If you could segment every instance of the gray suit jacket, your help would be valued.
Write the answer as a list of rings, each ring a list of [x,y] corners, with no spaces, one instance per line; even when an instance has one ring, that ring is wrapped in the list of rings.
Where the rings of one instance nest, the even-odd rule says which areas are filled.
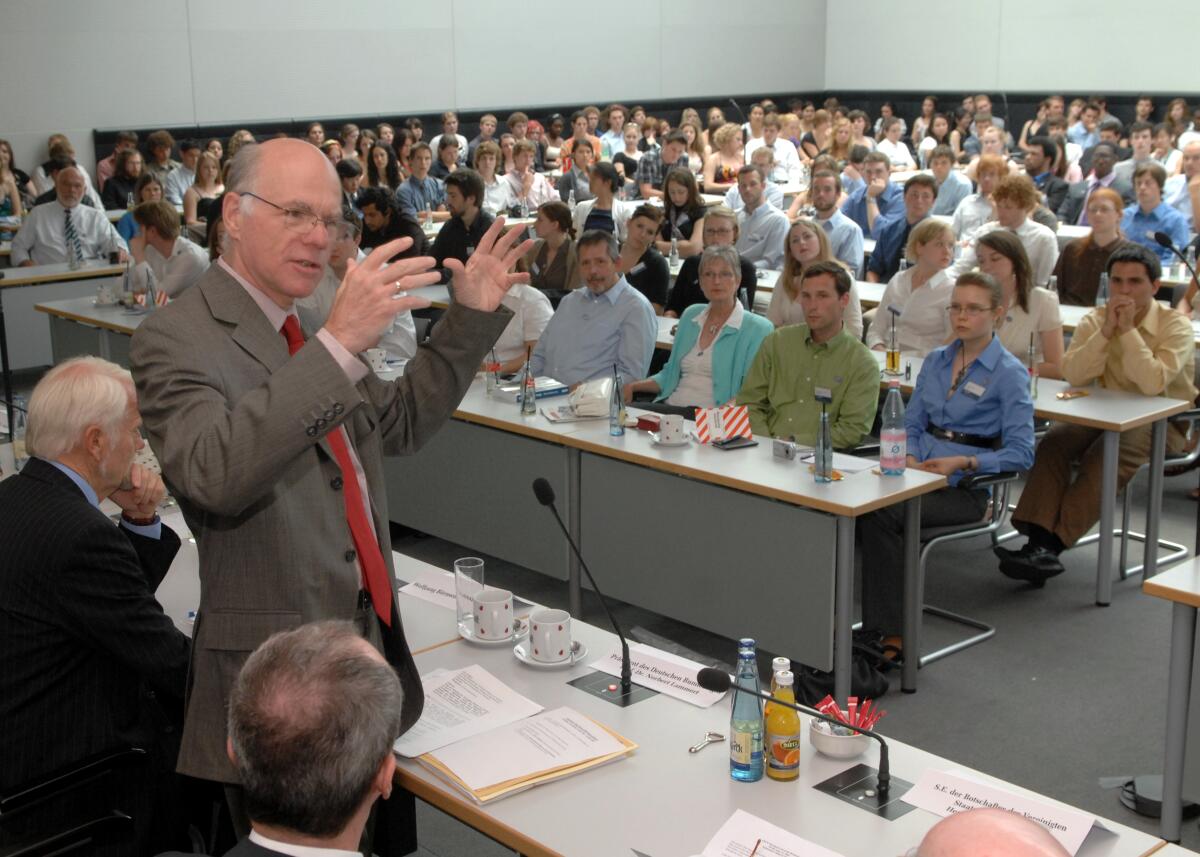
[[[236,772],[225,756],[226,704],[232,683],[245,658],[270,635],[317,619],[355,619],[360,573],[345,515],[341,473],[324,435],[345,424],[364,469],[381,549],[393,579],[383,455],[413,453],[438,430],[459,403],[481,361],[512,315],[507,310],[485,313],[454,305],[436,327],[430,344],[421,346],[402,379],[388,384],[371,375],[354,385],[321,342],[311,339],[294,357],[252,298],[219,266],[214,264],[195,287],[145,321],[132,340],[130,358],[145,427],[168,484],[198,542],[202,594],[194,634],[186,713],[178,770],[194,777],[236,783]],[[368,621],[367,637],[384,652],[400,676],[405,696],[403,719],[405,729],[418,719],[423,703],[420,682],[396,612],[390,632]]]
[[[1088,183],[1086,179],[1070,184],[1066,196],[1057,212],[1058,219],[1064,224],[1076,224],[1083,209],[1084,202],[1087,197]],[[1128,206],[1135,198],[1131,183],[1117,176],[1108,187],[1118,193]]]

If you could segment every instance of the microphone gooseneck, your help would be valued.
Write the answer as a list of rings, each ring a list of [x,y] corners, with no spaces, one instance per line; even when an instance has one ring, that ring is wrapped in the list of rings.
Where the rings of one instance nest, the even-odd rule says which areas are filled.
[[[875,733],[833,718],[807,706],[782,701],[764,692],[756,692],[738,685],[730,675],[723,670],[705,667],[698,671],[696,679],[699,686],[712,692],[721,693],[731,689],[767,700],[774,704],[783,705],[822,721],[845,728],[874,740],[880,745],[880,750],[877,780],[879,796],[886,796],[890,786],[890,779],[888,746],[882,737]]]
[[[550,509],[580,565],[592,586],[602,606],[613,629],[620,641],[622,650],[621,689],[623,694],[629,694],[632,688],[631,673],[631,661],[627,642],[619,624],[612,613],[606,599],[599,588],[579,549],[560,516],[555,504],[555,492],[547,479],[539,477],[532,482],[532,488],[539,503]]]

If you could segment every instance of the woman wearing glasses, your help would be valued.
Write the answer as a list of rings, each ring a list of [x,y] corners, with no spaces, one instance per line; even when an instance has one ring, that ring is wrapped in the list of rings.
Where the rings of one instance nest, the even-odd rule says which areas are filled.
[[[1006,314],[1003,287],[989,274],[972,272],[961,275],[953,289],[948,311],[954,341],[931,352],[925,359],[905,414],[908,467],[946,476],[950,485],[921,499],[921,528],[967,524],[984,519],[989,499],[988,490],[961,485],[963,479],[974,474],[1028,469],[1034,460],[1033,406],[1028,387],[1028,373],[1019,359],[1004,347],[994,332]],[[863,549],[863,628],[877,635],[884,657],[895,660],[903,654],[903,508],[897,504],[859,518]]]

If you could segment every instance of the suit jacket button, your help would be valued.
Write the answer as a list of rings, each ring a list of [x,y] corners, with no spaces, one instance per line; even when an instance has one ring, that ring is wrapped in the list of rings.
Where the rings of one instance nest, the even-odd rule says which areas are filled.
[[[330,485],[335,490],[341,490],[343,486],[343,480],[341,476],[339,476],[332,479]]]
[[[346,562],[353,562],[356,558],[356,553],[353,549],[345,551],[344,557]]]
[[[325,412],[325,418],[331,421],[336,418],[337,414],[334,410],[330,409]]]
[[[336,415],[339,415],[343,413],[345,409],[342,403],[338,402],[333,405],[333,410]]]
[[[318,417],[315,421],[315,425],[318,430],[325,428],[328,423],[326,419],[322,417]]]
[[[310,437],[314,437],[318,434],[318,430],[316,426],[310,426],[306,430],[306,434]]]

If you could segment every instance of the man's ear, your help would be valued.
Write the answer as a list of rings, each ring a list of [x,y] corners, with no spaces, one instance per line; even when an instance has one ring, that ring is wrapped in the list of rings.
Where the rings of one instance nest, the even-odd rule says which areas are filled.
[[[234,749],[231,738],[227,736],[226,745],[226,754],[232,764],[236,767],[238,766],[238,761]]]
[[[373,789],[385,800],[389,799],[394,785],[394,780],[397,766],[393,752],[389,751],[381,763],[373,782]]]

